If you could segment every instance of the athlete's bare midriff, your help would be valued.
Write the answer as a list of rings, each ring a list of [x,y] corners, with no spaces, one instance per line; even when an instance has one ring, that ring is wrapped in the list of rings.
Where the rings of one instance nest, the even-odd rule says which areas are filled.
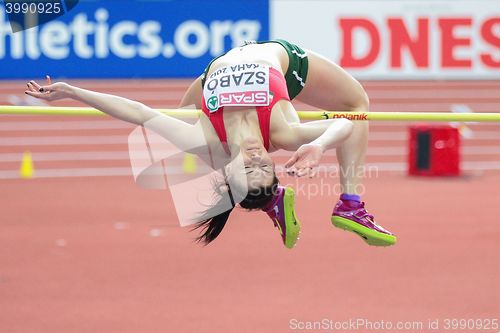
[[[217,59],[211,64],[207,77],[217,69],[227,66],[248,63],[256,63],[270,66],[284,74],[288,67],[288,56],[285,49],[279,43],[267,43],[263,44],[251,44],[235,48],[229,51],[223,56]]]

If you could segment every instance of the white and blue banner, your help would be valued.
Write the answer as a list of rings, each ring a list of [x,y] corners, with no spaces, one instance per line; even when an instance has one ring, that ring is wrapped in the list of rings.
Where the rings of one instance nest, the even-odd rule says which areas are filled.
[[[247,40],[286,39],[319,53],[337,63],[359,79],[369,80],[402,79],[500,79],[500,0],[254,0],[250,1],[240,0],[0,0],[0,79],[23,79],[41,77],[49,74],[57,78],[193,78],[201,73],[210,60]]]
[[[242,1],[238,0],[81,0],[72,9],[50,21],[25,30],[13,32],[6,9],[12,11],[12,7],[7,8],[8,1],[0,2],[0,79],[43,77],[46,73],[58,78],[130,78],[191,77],[199,75],[211,59],[248,40],[261,40],[269,38],[269,0]]]

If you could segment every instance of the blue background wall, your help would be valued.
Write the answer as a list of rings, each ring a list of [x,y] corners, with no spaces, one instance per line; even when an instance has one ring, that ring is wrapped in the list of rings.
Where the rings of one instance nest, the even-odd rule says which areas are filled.
[[[107,77],[115,78],[146,77],[191,77],[199,75],[212,58],[240,44],[246,39],[269,39],[269,0],[240,1],[236,0],[174,0],[170,1],[136,0],[82,0],[74,9],[55,20],[25,31],[12,34],[4,6],[0,6],[0,79],[25,78],[39,77],[48,73],[56,77],[92,78]]]

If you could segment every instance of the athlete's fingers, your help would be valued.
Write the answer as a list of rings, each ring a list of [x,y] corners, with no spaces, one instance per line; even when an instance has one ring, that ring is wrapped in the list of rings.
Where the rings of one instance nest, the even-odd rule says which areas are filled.
[[[296,171],[296,168],[295,167],[291,167],[291,168],[286,169],[287,174],[292,176],[295,175]]]
[[[308,170],[307,176],[310,178],[314,177],[316,174],[316,167],[309,167]]]
[[[316,173],[316,171],[314,167],[310,167],[308,171],[307,176],[310,178],[314,177]]]
[[[45,86],[41,86],[35,81],[32,80],[28,82],[28,87],[30,87],[30,90],[34,91],[43,92],[47,92],[52,90],[52,85],[50,84]]]
[[[40,92],[40,88],[38,87],[41,87],[34,82],[35,81],[30,81],[27,85],[30,91],[35,93],[39,93]]]
[[[28,82],[27,84],[28,90],[34,92],[39,91],[33,86],[34,85],[30,83],[32,82]]]
[[[308,174],[310,172],[311,168],[307,168],[309,167],[301,169],[297,172],[297,176],[300,177],[304,176]]]
[[[51,77],[48,75],[46,75],[46,79],[48,83],[48,85],[51,85],[52,84]]]
[[[28,82],[38,91],[40,88],[40,86],[36,81],[32,80]]]
[[[36,91],[34,91],[27,90],[26,89],[25,94],[29,95],[33,97],[39,98],[43,98],[46,97],[44,94]]]
[[[38,89],[38,91],[43,92],[50,92],[54,90],[54,85],[52,84],[48,85],[42,86]]]
[[[30,81],[27,85],[30,90],[36,92],[38,91],[38,89],[34,84],[34,82]]]
[[[297,177],[302,177],[304,173],[304,169],[298,169],[297,173],[296,174]]]
[[[284,166],[285,168],[289,168],[297,161],[299,157],[297,153],[298,152],[295,152],[290,159],[286,162]]]

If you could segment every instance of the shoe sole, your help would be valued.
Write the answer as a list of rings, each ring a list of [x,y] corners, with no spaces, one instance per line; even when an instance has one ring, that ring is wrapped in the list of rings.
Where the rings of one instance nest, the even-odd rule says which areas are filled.
[[[292,188],[285,188],[284,201],[285,222],[286,228],[286,240],[284,244],[287,248],[291,249],[295,246],[300,234],[301,227],[300,222],[295,215],[295,194]]]
[[[331,221],[334,226],[341,229],[352,232],[356,234],[362,238],[366,243],[372,246],[390,246],[395,244],[397,240],[395,236],[375,231],[350,220],[337,216],[332,216]]]

